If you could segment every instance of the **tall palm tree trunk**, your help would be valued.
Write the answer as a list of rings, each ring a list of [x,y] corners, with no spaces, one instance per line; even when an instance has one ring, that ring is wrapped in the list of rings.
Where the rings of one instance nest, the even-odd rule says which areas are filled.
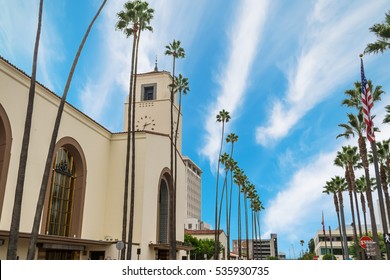
[[[131,150],[132,124],[131,120],[132,118],[132,107],[133,100],[132,96],[136,93],[133,93],[134,71],[135,60],[136,40],[136,32],[134,32],[132,51],[131,68],[130,75],[129,98],[127,126],[127,134],[126,151],[125,174],[124,199],[123,203],[122,232],[122,241],[129,246],[132,247],[132,242],[126,242],[128,233],[127,229],[128,207],[128,195],[130,171],[130,154]],[[126,255],[126,248],[121,249],[121,259],[125,261]]]
[[[227,255],[226,259],[229,260],[230,258],[230,223],[228,211],[229,211],[229,201],[228,184],[226,179],[226,205],[225,209],[226,213],[225,212],[226,220],[226,224],[227,242]],[[228,173],[226,173],[226,178],[228,175]]]
[[[175,156],[174,167],[174,173],[175,191],[176,191],[177,173],[177,166],[178,148],[177,150],[178,132],[179,128],[181,111],[182,95],[181,91],[179,91],[179,106],[178,111],[177,122],[175,130],[174,139],[174,152]],[[176,193],[175,195],[175,210],[176,208]],[[176,213],[176,209],[175,212]],[[176,214],[174,215],[176,216]]]
[[[333,194],[334,203],[337,216],[339,232],[341,238],[342,237],[342,233],[340,219],[340,212],[339,205],[336,193],[335,191]],[[342,251],[343,255],[343,259],[345,259],[344,256],[344,245],[342,241],[341,243]]]
[[[387,212],[388,224],[388,228],[389,228],[388,230],[390,231],[390,199],[387,184],[386,187],[383,187],[384,194],[385,196],[385,200]]]
[[[386,209],[387,211],[388,225],[390,225],[390,202],[388,190],[388,185],[386,173],[386,167],[382,164],[381,163],[380,170],[381,180],[383,192],[385,197]]]
[[[373,157],[373,159],[375,174],[377,185],[377,190],[380,211],[380,219],[382,226],[383,233],[384,235],[388,235],[388,228],[386,216],[386,212],[385,208],[382,188],[381,179],[378,163],[377,148],[377,146],[375,140],[370,143]],[[386,251],[386,255],[387,259],[390,259],[390,244],[386,242],[385,245]],[[380,259],[382,259],[382,257],[379,246],[379,241],[378,244],[377,249],[377,253],[376,257]]]
[[[231,165],[229,166],[230,176],[230,180],[229,199],[227,195],[226,199],[227,209],[226,215],[227,217],[227,246],[228,258],[230,261],[230,254],[231,250],[230,246],[231,238],[231,217],[232,205],[233,185],[233,175],[234,163],[233,156],[234,146],[234,142],[232,142],[231,152],[230,155]],[[226,174],[226,178],[227,176],[229,174]]]
[[[247,260],[249,260],[249,238],[248,215],[247,198],[245,193],[244,196],[245,212],[245,220],[246,236],[246,250]]]
[[[134,227],[135,205],[135,191],[136,185],[135,186],[136,173],[136,154],[135,127],[136,95],[137,72],[138,58],[138,53],[141,31],[139,28],[137,33],[136,31],[135,34],[138,34],[133,37],[136,39],[135,52],[134,65],[134,69],[132,96],[132,106],[131,115],[132,113],[131,122],[131,185],[130,208],[129,228],[128,235],[128,245],[127,249],[126,258],[130,260],[132,257],[132,248]]]
[[[260,245],[260,259],[262,259],[262,242],[261,235],[260,220],[260,212],[261,211],[257,212],[257,216],[258,232],[258,241]]]
[[[36,246],[38,234],[42,213],[46,191],[49,183],[50,172],[52,164],[55,151],[55,146],[58,134],[62,116],[68,92],[73,76],[76,67],[81,53],[90,32],[94,23],[99,15],[105,4],[107,0],[104,0],[101,5],[88,27],[86,32],[84,36],[74,59],[60,103],[57,114],[53,130],[46,162],[38,199],[33,224],[30,242],[27,255],[27,259],[32,260],[35,256]]]
[[[258,240],[257,223],[257,213],[255,210],[253,213],[253,220],[254,234],[253,251],[253,259],[258,259],[258,256],[256,248],[258,244]]]
[[[363,193],[361,193],[361,197],[360,197],[362,208],[363,216],[364,220],[365,234],[366,235],[368,235],[367,221],[366,216],[366,205],[365,198]]]
[[[352,192],[354,197],[356,210],[357,218],[358,222],[359,236],[362,236],[362,230],[361,226],[359,209],[357,195],[355,185],[355,175],[354,173],[352,164],[349,164],[349,168],[350,181]]]
[[[341,190],[338,190],[338,197],[340,210],[340,214],[342,230],[342,241],[344,249],[344,259],[349,259],[348,244],[346,232],[346,228],[344,210],[344,206],[342,192]]]
[[[170,211],[169,228],[170,228],[169,233],[169,255],[171,260],[176,260],[176,212],[175,208],[176,204],[175,197],[176,199],[176,186],[174,170],[174,162],[173,158],[174,150],[173,132],[174,130],[173,119],[174,97],[173,87],[174,83],[175,71],[175,55],[173,55],[173,63],[172,80],[172,84],[170,98],[171,103],[170,106],[170,165],[171,175],[170,186],[170,190],[169,194],[170,198],[170,208],[169,206]]]
[[[241,195],[240,186],[238,185],[238,220],[238,255],[240,260],[242,258],[242,254],[241,237]]]
[[[232,204],[233,186],[233,173],[234,172],[230,171],[231,180],[230,185],[230,191],[229,189],[230,196],[229,194],[228,218],[227,231],[228,235],[227,239],[228,245],[227,243],[228,249],[228,259],[230,259],[230,255],[231,247],[230,249],[231,235],[231,222]]]
[[[370,178],[369,171],[369,165],[368,161],[366,144],[364,139],[362,135],[359,135],[358,142],[359,150],[364,170],[366,182],[366,194],[367,202],[369,210],[373,240],[377,244],[379,244],[379,241],[376,220],[375,216],[375,212],[372,195]],[[377,258],[380,259],[379,246],[375,246],[377,247]]]
[[[390,231],[390,201],[388,187],[387,185],[383,187],[383,189],[385,197],[387,212],[388,219],[389,223],[388,222],[389,228]],[[385,170],[385,174],[389,174],[387,175],[390,176],[390,159],[388,158],[386,159],[386,163],[387,173]]]
[[[222,189],[221,197],[219,207],[218,221],[217,230],[218,232],[220,229],[221,219],[222,215],[223,201],[224,197],[227,196],[227,182],[226,177],[225,175],[224,183]],[[226,193],[225,195],[225,191],[226,189]]]
[[[352,224],[354,239],[354,244],[355,248],[356,256],[357,259],[361,259],[361,253],[358,246],[358,238],[357,234],[355,218],[354,207],[353,194],[352,190],[352,186],[351,182],[352,182],[349,171],[348,172],[349,168],[346,168],[346,179],[348,186],[348,191],[350,200],[350,204],[352,220]]]
[[[251,223],[252,239],[252,259],[256,258],[255,257],[254,251],[255,241],[255,226],[254,215],[254,211],[252,208],[251,215]]]
[[[219,238],[218,225],[219,221],[218,216],[218,196],[219,192],[218,190],[219,180],[220,160],[221,155],[222,151],[224,135],[224,121],[222,121],[222,129],[221,142],[219,154],[218,159],[217,173],[216,188],[215,210],[215,225],[216,229],[215,236],[214,255],[214,259],[217,260],[219,259]]]
[[[9,241],[7,253],[7,259],[14,260],[17,258],[17,247],[19,236],[20,223],[22,202],[26,169],[27,163],[31,128],[36,82],[36,74],[38,54],[41,30],[42,20],[43,0],[40,0],[38,18],[38,24],[34,49],[31,78],[30,83],[26,116],[23,136],[20,156],[18,173],[15,194],[14,203],[11,221],[10,230]]]

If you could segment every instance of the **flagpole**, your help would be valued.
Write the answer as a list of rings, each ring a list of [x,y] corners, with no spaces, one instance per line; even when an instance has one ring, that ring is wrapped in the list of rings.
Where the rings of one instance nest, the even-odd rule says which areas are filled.
[[[333,250],[332,235],[331,232],[331,226],[329,226],[329,233],[330,239],[331,253],[332,261],[333,259],[333,255],[334,257]]]
[[[322,210],[322,222],[323,230],[325,245],[325,254],[327,254],[327,248],[326,233],[325,228],[324,215]]]
[[[372,119],[370,115],[370,107],[368,107],[368,117],[370,122],[370,126],[366,125],[367,138],[370,142],[373,156],[374,169],[375,169],[376,182],[378,193],[378,197],[380,209],[380,212],[383,230],[383,235],[388,234],[387,220],[386,219],[382,188],[381,183],[381,179],[378,164],[378,160],[376,143],[374,135],[374,125]],[[390,260],[390,244],[385,243],[387,256],[387,259]],[[362,71],[362,79],[365,78],[364,70],[363,65],[363,54],[360,54],[361,63]],[[380,253],[376,258],[381,260],[381,254],[379,244],[379,240],[378,239],[377,249],[377,253]],[[362,82],[362,92],[363,90],[363,80]]]

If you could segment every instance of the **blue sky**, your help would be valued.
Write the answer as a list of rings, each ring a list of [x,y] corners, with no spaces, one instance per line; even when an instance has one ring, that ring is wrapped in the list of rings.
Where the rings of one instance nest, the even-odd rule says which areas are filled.
[[[368,43],[376,39],[368,30],[372,24],[383,21],[385,12],[390,8],[387,0],[366,1],[330,0],[305,1],[259,0],[216,1],[150,0],[150,6],[155,9],[152,33],[143,33],[139,53],[139,72],[152,71],[157,56],[159,70],[171,71],[171,58],[164,56],[165,46],[174,39],[181,40],[187,58],[177,61],[178,72],[189,78],[191,92],[183,99],[183,153],[193,159],[203,170],[203,219],[213,225],[216,163],[221,130],[215,116],[222,109],[229,111],[232,118],[227,125],[227,133],[234,132],[240,137],[235,146],[235,159],[255,186],[266,209],[261,215],[262,235],[267,238],[271,232],[278,234],[279,249],[289,257],[300,250],[299,240],[309,241],[321,227],[321,214],[324,210],[326,226],[337,227],[332,197],[322,194],[322,188],[333,175],[342,175],[343,171],[333,165],[334,157],[342,145],[356,145],[357,140],[335,139],[342,130],[336,125],[346,122],[347,109],[340,106],[344,91],[353,87],[353,83],[360,79],[360,54]],[[124,1],[110,0],[95,25],[86,44],[75,73],[68,97],[69,102],[113,132],[121,131],[123,127],[123,104],[127,93],[132,40],[126,39],[122,33],[115,31],[116,13],[122,9]],[[61,96],[75,52],[90,21],[100,4],[98,0],[45,1],[37,80]],[[0,55],[30,75],[32,52],[35,36],[39,0],[0,0]],[[366,55],[365,60],[366,76],[376,85],[382,85],[385,92],[390,92],[389,60],[390,53],[380,55]],[[377,136],[378,141],[390,137],[390,128],[381,124],[384,114],[384,106],[390,104],[389,94],[385,94],[382,101],[374,105],[375,123],[382,130]]]

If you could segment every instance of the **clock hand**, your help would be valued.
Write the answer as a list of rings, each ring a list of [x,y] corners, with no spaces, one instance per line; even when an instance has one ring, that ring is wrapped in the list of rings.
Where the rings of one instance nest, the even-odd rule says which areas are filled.
[[[145,123],[143,127],[144,130],[146,127],[147,126],[151,124],[152,123]]]

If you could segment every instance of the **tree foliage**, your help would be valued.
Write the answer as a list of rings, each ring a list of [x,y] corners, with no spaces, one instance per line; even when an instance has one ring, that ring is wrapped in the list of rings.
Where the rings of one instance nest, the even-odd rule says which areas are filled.
[[[322,259],[325,260],[337,260],[337,258],[332,254],[328,254],[330,253],[323,255]]]
[[[214,256],[214,251],[215,241],[212,239],[199,239],[191,235],[187,234],[185,234],[184,242],[189,245],[191,245],[194,249],[190,251],[190,259],[193,260],[205,260],[205,255],[207,255],[207,259],[209,259]],[[222,244],[220,243],[219,242],[218,251],[220,253],[221,253],[223,248]]]
[[[381,234],[378,235],[379,243],[379,244],[381,256],[379,259],[384,259],[384,257],[386,253],[386,247],[384,241],[383,235]],[[352,242],[348,249],[351,256],[356,259],[356,253],[355,249],[354,242]],[[373,237],[371,231],[370,233],[369,231],[368,236],[372,238]],[[360,241],[360,237],[361,237],[360,235],[359,239]]]

